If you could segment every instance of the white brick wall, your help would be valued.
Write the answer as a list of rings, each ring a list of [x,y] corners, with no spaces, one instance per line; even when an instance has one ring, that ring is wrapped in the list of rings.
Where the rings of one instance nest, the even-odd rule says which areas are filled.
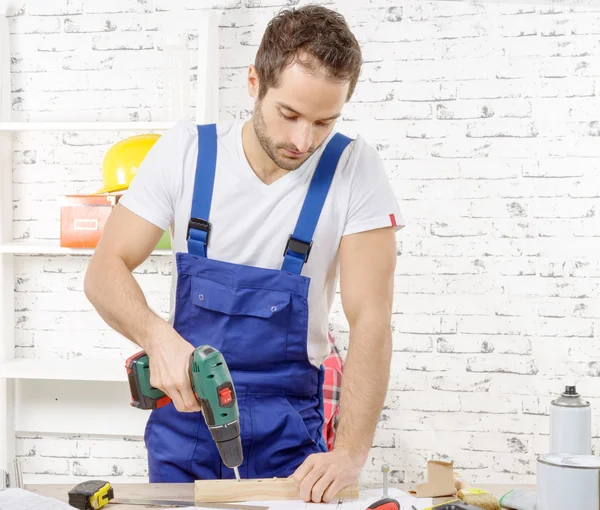
[[[379,148],[409,223],[400,236],[393,325],[395,346],[390,391],[363,479],[377,481],[381,462],[391,464],[393,481],[419,481],[428,458],[450,458],[474,481],[534,481],[535,456],[546,451],[549,401],[564,384],[575,383],[592,402],[596,421],[600,415],[599,311],[600,285],[598,201],[600,194],[600,81],[599,7],[550,6],[548,2],[469,3],[377,0],[328,2],[347,16],[362,44],[366,61],[361,81],[340,125],[350,135],[360,132]],[[299,0],[21,0],[10,8],[14,116],[19,120],[161,120],[160,37],[168,16],[175,15],[189,37],[192,88],[196,84],[194,15],[199,8],[216,8],[220,14],[221,118],[247,117],[251,109],[243,79],[268,19],[283,5],[304,5]],[[82,280],[88,257],[17,257],[15,313],[18,355],[66,358],[81,355],[120,359],[133,348],[99,320],[82,293]],[[15,238],[57,239],[60,194],[92,191],[100,186],[99,162],[110,143],[126,133],[27,133],[16,135],[14,178]],[[55,481],[90,476],[143,481],[147,476],[142,438],[23,436],[17,441],[26,481]],[[135,272],[156,311],[167,314],[170,265],[164,258],[151,259]],[[345,346],[348,328],[337,300],[330,327]],[[600,446],[598,423],[593,428],[595,452]]]

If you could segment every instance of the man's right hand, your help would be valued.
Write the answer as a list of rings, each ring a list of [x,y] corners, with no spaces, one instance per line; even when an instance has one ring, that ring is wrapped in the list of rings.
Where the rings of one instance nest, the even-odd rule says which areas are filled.
[[[162,328],[162,337],[145,348],[149,358],[150,372],[150,382],[152,386],[165,392],[172,400],[176,409],[181,412],[195,412],[200,411],[201,407],[197,400],[192,388],[189,373],[189,363],[191,354],[195,350],[194,346],[182,338],[169,324]]]
[[[91,258],[84,282],[85,294],[101,316],[110,326],[142,348],[149,357],[152,385],[166,393],[180,412],[193,412],[201,409],[192,390],[189,375],[189,359],[194,347],[180,336],[173,327],[150,309],[139,285],[132,273],[152,252],[164,231],[155,225],[132,212],[118,202],[107,221],[101,238]]]

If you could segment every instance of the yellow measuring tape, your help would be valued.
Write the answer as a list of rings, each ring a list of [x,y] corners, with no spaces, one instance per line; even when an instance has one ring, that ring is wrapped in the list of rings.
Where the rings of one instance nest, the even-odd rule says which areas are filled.
[[[82,510],[97,510],[111,501],[114,497],[114,492],[109,482],[102,480],[91,480],[79,484],[69,491],[69,504],[75,508]]]

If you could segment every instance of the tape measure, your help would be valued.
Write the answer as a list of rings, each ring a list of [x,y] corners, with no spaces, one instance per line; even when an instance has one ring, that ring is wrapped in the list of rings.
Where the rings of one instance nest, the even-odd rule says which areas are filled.
[[[69,505],[80,510],[96,510],[101,508],[114,498],[114,492],[109,482],[101,480],[90,480],[77,485],[68,492],[69,498]]]

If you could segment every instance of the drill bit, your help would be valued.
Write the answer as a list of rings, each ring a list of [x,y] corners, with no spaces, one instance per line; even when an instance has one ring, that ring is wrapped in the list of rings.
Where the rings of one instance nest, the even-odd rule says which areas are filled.
[[[237,481],[238,481],[242,480],[240,478],[239,472],[237,467],[235,467],[233,468]]]

